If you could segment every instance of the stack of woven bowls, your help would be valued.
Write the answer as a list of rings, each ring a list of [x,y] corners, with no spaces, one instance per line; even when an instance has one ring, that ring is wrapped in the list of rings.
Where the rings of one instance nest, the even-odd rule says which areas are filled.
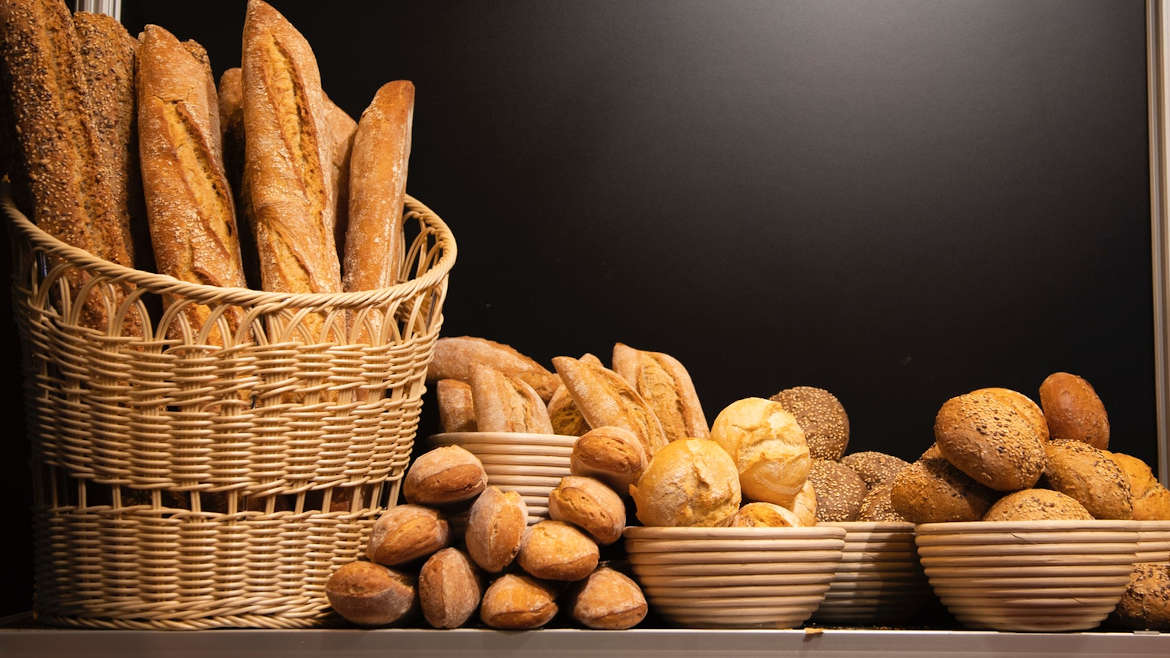
[[[1163,562],[1170,562],[1170,521],[1136,521],[1139,536],[1136,563]]]
[[[807,620],[820,604],[838,566],[844,545],[845,530],[839,527],[824,526],[807,528],[692,528],[630,527],[625,530],[625,543],[632,569],[647,594],[652,609],[671,621],[687,627],[750,627],[793,628]]]
[[[913,616],[931,595],[915,549],[914,524],[903,522],[835,522],[821,525],[843,528],[846,532],[843,556],[823,602],[813,617],[819,622],[836,625],[870,626],[903,621]]]

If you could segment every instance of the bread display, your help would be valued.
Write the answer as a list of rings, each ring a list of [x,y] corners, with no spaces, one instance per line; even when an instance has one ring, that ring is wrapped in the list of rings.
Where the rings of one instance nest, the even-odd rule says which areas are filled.
[[[983,517],[984,521],[1054,520],[1086,520],[1094,518],[1083,506],[1074,499],[1059,492],[1045,489],[1027,489],[1009,494],[995,503]]]
[[[1118,465],[1129,484],[1133,503],[1133,520],[1170,520],[1170,492],[1157,481],[1148,465],[1138,459],[1128,455],[1114,452],[1108,455]]]
[[[507,574],[494,581],[485,592],[480,608],[480,617],[483,622],[492,628],[517,630],[538,628],[549,622],[556,614],[558,609],[553,592],[546,586],[534,579],[521,575]]]
[[[780,403],[786,411],[793,415],[804,434],[811,456],[815,459],[838,461],[844,454],[849,442],[849,420],[844,408],[836,397],[828,391],[820,388],[805,386],[799,386],[780,391],[769,399]]]
[[[469,555],[479,567],[490,573],[500,572],[511,563],[519,551],[526,527],[528,512],[525,502],[517,492],[502,492],[498,487],[487,487],[471,506],[465,537],[465,542]]]
[[[618,342],[613,349],[613,370],[627,381],[648,405],[660,422],[667,440],[672,441],[684,438],[706,438],[710,432],[691,377],[684,366],[675,358],[663,353],[638,350]]]
[[[645,618],[648,608],[644,594],[636,582],[624,574],[607,567],[601,567],[588,576],[573,598],[570,609],[573,618],[588,628],[608,630],[621,630],[634,627]]]
[[[532,576],[546,580],[565,581],[576,581],[584,578],[596,568],[599,558],[599,550],[596,543],[575,527],[561,521],[545,520],[531,526],[525,533],[516,559],[519,566]]]
[[[1068,373],[1059,372],[1049,375],[1041,384],[1039,392],[1044,415],[1052,439],[1081,441],[1099,449],[1106,449],[1109,443],[1110,429],[1104,405],[1091,385],[1080,377]]]
[[[448,523],[437,511],[417,505],[399,505],[386,510],[372,526],[367,555],[371,561],[388,566],[402,565],[427,556],[447,546],[450,538]]]
[[[793,504],[788,508],[795,514],[800,521],[802,526],[815,526],[817,522],[817,498],[814,486],[811,481],[807,481],[795,498]]]
[[[644,446],[634,433],[627,429],[619,427],[604,426],[589,431],[582,435],[574,444],[571,456],[570,466],[572,474],[596,478],[604,482],[620,494],[629,492],[629,485],[636,483],[648,463],[648,457]]]
[[[915,523],[925,523],[980,520],[997,497],[993,491],[972,479],[951,464],[933,447],[918,460],[902,470],[893,480],[890,496],[894,510],[908,521]]]
[[[857,473],[850,468],[838,462],[820,459],[814,459],[808,475],[808,480],[812,485],[816,495],[816,517],[818,521],[844,522],[857,520],[864,499],[868,492],[865,483]]]
[[[637,392],[617,373],[583,359],[579,360],[568,357],[555,357],[552,362],[579,411],[591,427],[614,426],[626,428],[637,436],[651,457],[668,442],[658,418]]]
[[[670,443],[652,458],[636,485],[630,485],[630,492],[636,506],[636,516],[645,526],[726,526],[740,507],[741,497],[739,475],[734,462],[717,442],[706,439],[685,439]]]
[[[478,364],[490,367],[506,375],[523,380],[533,388],[543,400],[548,400],[561,384],[560,379],[535,361],[507,345],[476,337],[442,337],[436,341],[434,356],[428,367],[427,381],[436,381],[442,379],[455,379],[470,383],[473,366]]]
[[[455,548],[447,548],[434,553],[423,565],[418,576],[418,592],[421,609],[427,622],[435,628],[456,628],[462,626],[475,612],[480,604],[482,589],[476,569],[463,552]]]
[[[1113,614],[1112,621],[1125,628],[1140,630],[1170,631],[1170,563],[1145,563],[1136,565],[1131,575],[1126,591]]]
[[[520,378],[508,376],[492,367],[477,365],[472,368],[471,382],[472,402],[475,412],[477,430],[485,432],[520,432],[552,434],[553,430],[545,403],[531,386]]]
[[[870,451],[863,451],[844,456],[840,461],[844,465],[854,470],[866,484],[870,488],[891,483],[894,477],[904,468],[910,464],[897,457],[880,452]]]
[[[325,591],[330,604],[337,613],[352,623],[362,626],[382,626],[398,622],[414,607],[416,587],[409,577],[380,565],[362,561],[345,564],[331,575],[325,586]]]
[[[810,453],[802,430],[794,417],[780,403],[759,398],[747,398],[733,403],[719,413],[712,425],[710,438],[721,446],[733,459],[738,471],[743,495],[749,499],[789,506],[805,484],[811,465]]]
[[[443,446],[430,451],[418,457],[407,471],[403,483],[403,493],[408,501],[417,504],[442,505],[468,500],[478,495],[487,487],[487,477],[482,464],[476,456],[460,446]]]
[[[907,522],[906,518],[895,509],[891,497],[893,487],[892,483],[878,485],[870,489],[862,501],[856,520],[864,522]]]
[[[1018,409],[1016,403],[1008,401],[994,390],[984,389],[949,399],[940,409],[935,419],[934,432],[938,448],[947,461],[976,481],[992,489],[1000,491],[1014,491],[1034,486],[1044,470],[1045,455],[1043,439],[1030,418]]]
[[[1133,501],[1128,480],[1116,462],[1106,453],[1080,441],[1056,438],[1045,445],[1047,460],[1044,472],[1046,482],[1053,489],[1069,496],[1085,507],[1093,517],[1100,519],[1129,519],[1133,517]]]
[[[602,545],[612,544],[620,539],[625,525],[625,505],[620,496],[602,482],[589,477],[571,476],[562,479],[560,483],[549,495],[549,517],[554,520],[570,523],[585,531],[598,543]]]
[[[730,525],[734,527],[800,527],[806,525],[795,513],[781,506],[764,502],[754,502],[743,506],[732,518]]]

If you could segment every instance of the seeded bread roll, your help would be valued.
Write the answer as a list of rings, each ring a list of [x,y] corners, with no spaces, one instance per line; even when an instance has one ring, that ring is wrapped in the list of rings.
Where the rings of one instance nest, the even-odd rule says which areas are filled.
[[[367,555],[370,560],[386,566],[398,566],[429,555],[447,546],[449,539],[449,525],[435,510],[415,505],[400,505],[386,510],[373,525]]]
[[[480,460],[464,448],[455,445],[436,448],[418,457],[407,471],[403,483],[403,494],[410,503],[429,505],[444,505],[471,499],[480,494],[487,485],[487,475]]]
[[[1044,442],[1029,417],[1019,411],[1015,403],[1007,401],[1001,394],[984,389],[949,399],[940,409],[935,419],[934,433],[939,451],[950,463],[976,481],[997,491],[1013,491],[1033,487],[1044,470]]]
[[[1076,500],[1059,492],[1045,489],[1026,489],[1006,496],[995,503],[984,516],[983,521],[1053,520],[1090,520],[1094,517]]]
[[[507,345],[480,338],[464,336],[439,338],[436,342],[434,355],[428,367],[427,381],[436,381],[442,379],[456,379],[470,383],[473,365],[479,364],[492,367],[504,374],[525,381],[546,401],[550,398],[562,381],[538,363]]]
[[[1086,380],[1068,373],[1059,372],[1048,376],[1040,386],[1041,403],[1052,439],[1081,441],[1099,449],[1107,449],[1109,440],[1110,430],[1107,415],[1103,404],[1093,388]]]
[[[560,581],[576,581],[585,578],[598,566],[599,550],[597,544],[575,527],[561,521],[545,520],[537,523],[526,531],[517,556],[517,564],[529,574],[540,579]]]
[[[936,447],[932,446],[918,461],[900,471],[893,481],[890,496],[894,510],[910,522],[921,523],[981,520],[997,496],[993,491],[976,482],[942,458]]]
[[[572,600],[572,615],[574,619],[589,628],[607,630],[620,630],[634,627],[646,617],[648,606],[639,585],[626,575],[606,567],[601,567],[592,573],[577,591]]]
[[[741,493],[738,472],[734,462],[716,442],[705,439],[686,439],[669,443],[652,458],[636,485],[630,485],[630,493],[635,503],[637,518],[646,526],[714,527],[727,525],[740,507]]]
[[[503,492],[498,488],[493,486],[487,488],[472,505],[468,519],[465,540],[469,555],[479,567],[490,573],[499,572],[512,563],[519,550],[527,524],[528,509],[522,497],[514,491]]]
[[[1128,480],[1116,463],[1107,453],[1079,440],[1051,440],[1045,445],[1047,461],[1044,473],[1048,484],[1051,488],[1073,498],[1086,508],[1096,519],[1131,519],[1133,515],[1133,500]]]
[[[894,456],[879,452],[865,451],[847,455],[841,459],[841,463],[853,469],[862,479],[869,488],[885,484],[889,484],[901,469],[907,467],[909,463]]]
[[[574,403],[567,389],[562,383],[557,388],[548,402],[548,412],[554,433],[567,436],[582,436],[591,430],[590,426]],[[591,354],[586,354],[581,357],[581,360],[603,367],[601,361],[595,356]]]
[[[780,391],[769,399],[778,402],[790,413],[794,416],[804,433],[811,455],[815,459],[840,460],[848,445],[849,435],[849,423],[847,414],[838,399],[827,390],[804,385]]]
[[[1138,630],[1170,631],[1170,563],[1145,563],[1135,565],[1126,591],[1112,615],[1111,620],[1122,627]]]
[[[445,629],[460,627],[473,615],[480,603],[482,590],[478,574],[465,554],[455,548],[446,548],[435,553],[424,563],[419,574],[418,585],[420,604],[425,618],[432,627]]]
[[[1148,465],[1136,458],[1122,453],[1109,453],[1109,455],[1122,471],[1130,486],[1133,503],[1133,520],[1170,520],[1170,491],[1160,485]]]
[[[815,526],[817,522],[817,502],[815,490],[811,481],[807,481],[795,498],[792,506],[788,508],[800,519],[802,526]]]
[[[548,501],[549,517],[554,520],[563,521],[575,525],[585,531],[601,545],[611,544],[620,539],[625,526],[625,505],[619,495],[600,481],[589,477],[568,476],[563,478],[557,487],[549,494]]]
[[[508,376],[491,367],[478,365],[472,368],[471,383],[472,397],[478,431],[489,432],[523,432],[545,434],[552,434],[553,430],[545,404],[533,388],[521,379]]]
[[[800,527],[804,525],[796,514],[785,508],[771,503],[761,502],[755,502],[743,506],[734,516],[730,524],[733,527]]]
[[[444,379],[437,382],[436,392],[441,432],[473,432],[477,430],[474,405],[471,386],[458,380]]]
[[[759,398],[748,398],[733,403],[720,412],[712,426],[711,436],[734,460],[738,469],[743,495],[749,499],[789,506],[805,484],[811,463],[809,449],[797,420],[780,403]]]
[[[868,492],[862,502],[857,520],[868,522],[907,522],[906,518],[896,511],[891,500],[892,483],[876,485]]]
[[[684,438],[706,438],[709,434],[709,428],[691,378],[683,365],[673,357],[665,353],[637,350],[621,343],[616,343],[613,352],[613,370],[623,377],[645,401],[659,420],[668,441]]]
[[[974,393],[985,393],[995,397],[1002,402],[1011,406],[1027,420],[1043,441],[1047,441],[1050,437],[1047,423],[1040,406],[1030,398],[1018,392],[1008,389],[1007,388],[994,388],[977,389]]]
[[[347,620],[358,625],[371,627],[391,624],[403,618],[413,607],[415,599],[415,586],[410,577],[377,564],[361,561],[346,563],[331,575],[325,586],[326,595],[334,611]]]
[[[635,433],[651,457],[660,449],[668,443],[660,422],[650,408],[636,391],[617,373],[588,361],[564,357],[555,357],[553,363],[579,411],[591,427],[614,426],[626,428]]]
[[[575,475],[594,477],[606,483],[619,493],[629,492],[629,485],[636,483],[646,467],[648,459],[645,449],[634,433],[624,428],[604,426],[587,432],[574,443],[570,461],[570,470]]]
[[[857,519],[863,501],[868,491],[864,481],[850,468],[834,461],[814,459],[807,480],[812,483],[817,499],[817,520],[835,522],[853,521]]]
[[[485,592],[480,609],[480,617],[483,622],[492,628],[518,630],[538,628],[549,622],[558,612],[554,594],[550,588],[534,579],[514,574],[507,574],[494,581]]]

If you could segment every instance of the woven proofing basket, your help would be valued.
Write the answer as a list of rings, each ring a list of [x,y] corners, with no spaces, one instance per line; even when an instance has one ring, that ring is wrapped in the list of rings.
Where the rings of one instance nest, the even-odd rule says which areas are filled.
[[[394,504],[416,431],[426,371],[442,321],[441,310],[457,248],[448,227],[431,211],[411,197],[406,204],[407,251],[402,284],[382,290],[337,294],[284,294],[203,286],[115,265],[62,243],[33,225],[4,198],[14,244],[13,304],[23,349],[27,418],[34,474],[35,610],[39,619],[54,624],[123,628],[296,627],[323,624],[330,616],[323,586],[334,569],[362,553],[373,521],[387,504]],[[212,309],[203,326],[193,326],[184,310],[195,303]]]

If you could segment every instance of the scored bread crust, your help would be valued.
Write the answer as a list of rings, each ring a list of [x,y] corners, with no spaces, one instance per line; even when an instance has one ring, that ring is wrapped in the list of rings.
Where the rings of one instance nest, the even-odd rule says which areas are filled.
[[[639,437],[650,458],[669,443],[657,417],[639,394],[618,374],[599,365],[569,357],[555,357],[553,361],[554,367],[564,383],[576,406],[591,427],[613,426],[627,428]]]
[[[471,388],[477,431],[486,432],[522,432],[544,434],[552,434],[553,430],[545,404],[533,388],[521,379],[510,377],[490,367],[477,365],[472,369]]]
[[[491,367],[506,375],[519,378],[529,384],[543,400],[547,401],[562,382],[559,378],[535,361],[507,345],[477,337],[442,337],[436,341],[434,355],[429,365],[426,378],[428,382],[443,379],[456,379],[470,383],[472,368],[477,364]]]
[[[578,409],[564,384],[560,382],[548,402],[548,412],[553,429],[556,434],[571,436],[581,436],[589,432],[591,428]],[[587,353],[582,356],[580,360],[602,366],[602,362],[595,355]]]
[[[709,434],[709,427],[691,377],[681,362],[668,354],[634,349],[622,343],[616,343],[613,350],[613,369],[635,389],[659,419],[668,442],[684,438],[706,438]]]

